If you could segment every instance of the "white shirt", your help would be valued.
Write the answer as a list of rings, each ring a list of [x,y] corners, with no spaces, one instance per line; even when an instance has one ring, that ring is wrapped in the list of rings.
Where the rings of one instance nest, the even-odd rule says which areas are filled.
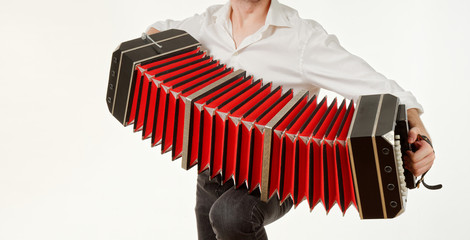
[[[400,98],[401,103],[405,104],[407,108],[417,108],[421,114],[423,109],[411,92],[406,91],[394,81],[387,78],[377,72],[362,59],[348,52],[342,48],[335,36],[327,33],[317,22],[300,18],[296,10],[281,4],[276,0],[271,0],[271,4],[266,18],[265,25],[253,34],[247,37],[236,47],[232,35],[232,26],[230,18],[230,4],[210,6],[204,13],[179,21],[168,20],[157,22],[149,26],[161,31],[172,28],[185,30],[200,42],[203,48],[216,59],[231,67],[245,70],[256,78],[262,78],[264,82],[273,82],[273,86],[282,85],[284,89],[292,88],[295,92],[301,89],[306,89],[312,94],[318,94],[321,88],[336,92],[344,97],[356,100],[361,95],[384,93],[390,93]]]

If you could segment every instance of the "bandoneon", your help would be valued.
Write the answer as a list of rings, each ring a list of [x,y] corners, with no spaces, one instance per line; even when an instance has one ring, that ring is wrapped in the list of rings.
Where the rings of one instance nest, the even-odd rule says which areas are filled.
[[[141,132],[143,139],[150,139],[151,146],[160,145],[162,153],[170,152],[173,160],[181,158],[183,169],[197,168],[197,172],[209,171],[210,178],[221,177],[223,183],[233,181],[235,186],[258,192],[264,202],[275,196],[282,202],[291,197],[296,206],[304,200],[312,210],[320,201],[327,211],[336,203],[343,213],[353,204],[358,210],[361,218],[394,218],[404,211],[407,198],[407,188],[414,188],[415,179],[403,168],[402,153],[410,148],[406,142],[408,130],[405,107],[399,104],[399,99],[389,94],[361,96],[357,102],[334,99],[328,103],[327,99],[309,95],[308,91],[301,91],[295,94],[290,90],[255,79],[242,70],[235,70],[220,63],[200,49],[199,42],[182,30],[169,30],[122,43],[113,54],[106,100],[111,114],[124,126],[132,125],[135,132]]]

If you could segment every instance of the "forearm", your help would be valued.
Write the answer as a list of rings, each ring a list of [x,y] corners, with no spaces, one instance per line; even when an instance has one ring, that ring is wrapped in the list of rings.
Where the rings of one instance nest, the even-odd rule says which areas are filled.
[[[410,129],[415,127],[419,129],[419,134],[427,136],[430,140],[431,138],[424,125],[421,119],[419,114],[418,109],[414,108],[410,108],[412,109],[408,109],[407,112],[408,120]]]

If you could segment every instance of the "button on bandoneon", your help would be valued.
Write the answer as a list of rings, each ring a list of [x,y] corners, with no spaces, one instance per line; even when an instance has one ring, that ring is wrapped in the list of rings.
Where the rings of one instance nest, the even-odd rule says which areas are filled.
[[[384,155],[388,155],[390,152],[391,151],[387,148],[383,148],[382,151],[382,152]]]

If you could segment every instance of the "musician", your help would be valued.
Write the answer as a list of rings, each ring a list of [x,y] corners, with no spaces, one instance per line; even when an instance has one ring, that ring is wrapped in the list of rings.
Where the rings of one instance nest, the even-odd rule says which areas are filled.
[[[356,99],[361,95],[383,93],[390,93],[400,98],[401,103],[406,104],[410,128],[408,141],[416,146],[418,150],[414,153],[408,152],[405,165],[415,176],[420,176],[431,168],[435,157],[432,147],[427,141],[419,139],[417,134],[429,136],[420,118],[423,109],[412,94],[402,89],[395,81],[387,79],[369,66],[365,61],[343,49],[334,35],[329,35],[317,22],[300,18],[296,10],[281,4],[276,0],[231,0],[224,5],[211,6],[204,13],[179,21],[170,20],[157,22],[151,25],[146,32],[150,34],[172,28],[185,30],[198,40],[209,53],[229,66],[245,70],[256,78],[263,78],[266,83],[272,81],[274,85],[283,85],[285,89],[293,88],[295,92],[300,89],[306,89],[315,95],[322,88],[334,91],[350,99]],[[245,188],[234,189],[232,184],[219,185],[220,179],[216,178],[210,182],[207,171],[198,176],[196,203],[196,214],[199,239],[267,239],[264,226],[282,217],[292,206],[292,200],[287,200],[281,206],[275,197],[266,203],[260,201],[256,194],[249,194]]]

